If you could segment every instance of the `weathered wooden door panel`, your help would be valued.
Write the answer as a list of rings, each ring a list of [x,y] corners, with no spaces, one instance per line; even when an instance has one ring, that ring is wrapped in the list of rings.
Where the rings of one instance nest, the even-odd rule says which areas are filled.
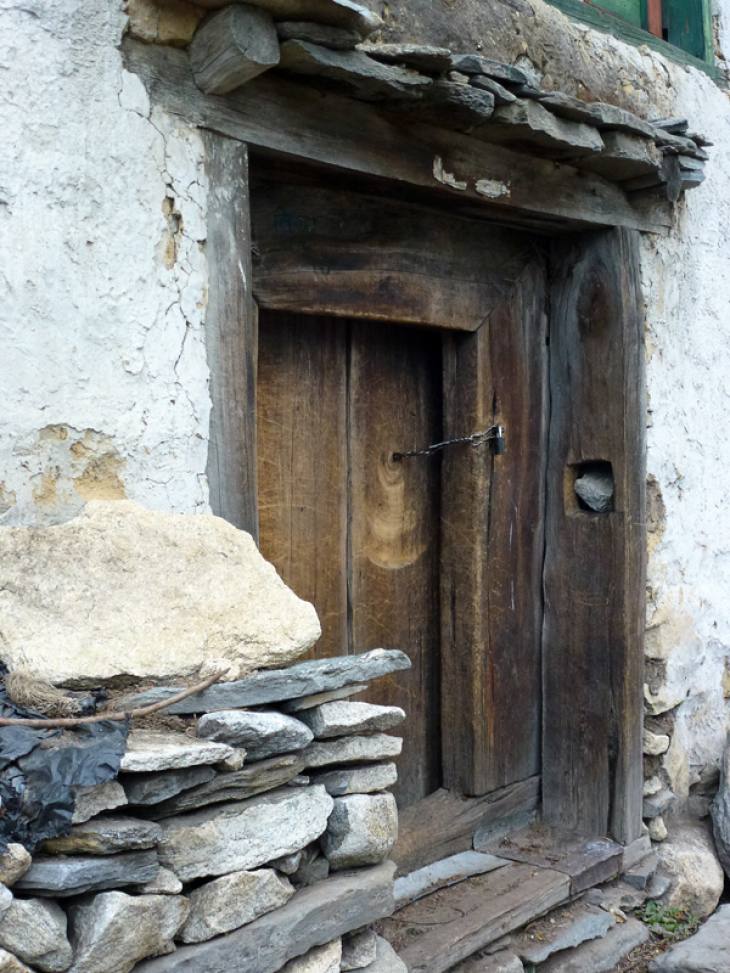
[[[441,783],[440,711],[439,550],[440,458],[413,457],[394,462],[392,453],[439,440],[441,431],[441,344],[439,334],[423,332],[414,340],[414,332],[400,327],[377,328],[362,322],[351,325],[349,412],[351,555],[350,581],[351,643],[356,652],[383,645],[403,648],[412,659],[412,669],[380,681],[372,692],[373,701],[402,706],[409,716],[403,728],[404,756],[399,763],[398,797],[402,804],[410,804],[437,789]]]
[[[442,566],[442,613],[443,705],[445,783],[463,793],[480,795],[540,772],[542,585],[545,475],[547,432],[547,364],[546,268],[543,254],[534,248],[532,257],[502,296],[483,327],[475,334],[445,336],[444,371],[444,433],[452,437],[503,423],[506,435],[506,452],[500,455],[466,446],[449,449],[443,459]]]
[[[625,843],[639,836],[641,820],[642,608],[644,592],[644,439],[643,334],[639,307],[637,234],[627,231],[606,231],[555,244],[552,263],[550,356],[552,409],[548,477],[546,565],[545,570],[543,808],[548,822],[589,834],[608,834]],[[613,480],[613,497],[605,513],[586,509],[575,491],[576,478],[598,473]]]
[[[347,653],[349,643],[347,547],[348,539],[347,454],[347,330],[331,319],[262,311],[260,317],[257,416],[260,547],[297,595],[316,604],[323,635],[311,653],[319,657]]]

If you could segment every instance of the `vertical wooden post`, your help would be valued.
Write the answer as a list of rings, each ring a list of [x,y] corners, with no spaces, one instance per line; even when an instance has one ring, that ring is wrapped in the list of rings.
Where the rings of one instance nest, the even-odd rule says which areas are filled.
[[[589,834],[608,834],[626,844],[640,835],[642,790],[642,715],[645,537],[645,410],[642,317],[640,313],[638,235],[635,231],[611,230],[559,241],[554,244],[551,296],[550,367],[551,417],[548,467],[543,658],[544,688],[543,813],[547,823]],[[609,463],[615,485],[611,509],[597,513],[582,506],[575,491],[575,479],[589,469],[607,471]]]
[[[207,252],[209,275],[208,306],[206,316],[206,341],[212,405],[207,471],[212,511],[258,538],[256,467],[256,405],[257,315],[252,292],[251,245],[248,157],[247,145],[205,130],[206,168],[209,182]]]

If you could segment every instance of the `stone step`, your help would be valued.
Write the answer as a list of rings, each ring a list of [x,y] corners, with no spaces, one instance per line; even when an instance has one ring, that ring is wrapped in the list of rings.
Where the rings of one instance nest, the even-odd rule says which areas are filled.
[[[577,947],[586,942],[604,937],[616,922],[614,916],[602,908],[579,901],[563,908],[556,910],[529,926],[513,939],[511,947],[524,963],[536,965],[544,963],[547,959],[557,953]]]
[[[587,942],[573,949],[565,950],[555,954],[539,967],[539,973],[613,973],[624,958],[634,949],[649,940],[649,932],[644,923],[629,917],[624,923],[615,923],[604,937]]]

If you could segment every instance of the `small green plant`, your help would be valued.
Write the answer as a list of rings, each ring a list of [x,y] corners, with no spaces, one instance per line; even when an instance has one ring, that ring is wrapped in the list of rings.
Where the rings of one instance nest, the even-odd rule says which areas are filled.
[[[670,941],[685,939],[694,933],[700,925],[700,919],[686,910],[678,908],[671,908],[653,900],[648,900],[637,913],[638,917],[657,935]]]

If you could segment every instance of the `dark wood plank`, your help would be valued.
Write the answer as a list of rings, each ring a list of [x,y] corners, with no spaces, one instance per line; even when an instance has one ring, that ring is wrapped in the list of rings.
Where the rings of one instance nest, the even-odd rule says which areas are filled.
[[[472,201],[498,218],[544,219],[576,227],[619,225],[660,232],[672,225],[669,212],[662,207],[640,212],[618,186],[569,166],[539,159],[457,133],[384,117],[375,107],[268,73],[224,97],[203,94],[193,82],[187,53],[173,48],[143,44],[127,38],[124,48],[127,69],[141,76],[154,103],[198,126],[212,129],[270,151],[350,171],[427,188],[465,202]]]
[[[206,348],[210,373],[211,415],[207,472],[212,512],[258,537],[256,470],[256,414],[255,401],[257,346],[257,319],[251,289],[250,235],[247,148],[244,144],[208,131],[204,136],[207,174],[210,186],[208,201],[207,252],[209,271],[208,304],[206,314]]]
[[[430,863],[471,848],[475,832],[522,813],[529,813],[537,808],[539,799],[540,777],[533,777],[478,798],[465,798],[445,789],[440,789],[417,803],[400,812],[399,837],[391,856],[398,866],[398,874],[402,875]]]
[[[478,329],[498,302],[505,278],[514,279],[529,258],[529,239],[480,221],[455,217],[448,212],[302,180],[295,182],[291,176],[285,182],[256,178],[252,194],[252,222],[255,252],[255,298],[261,307],[410,323],[471,331]]]
[[[381,923],[383,934],[390,940],[411,973],[442,973],[504,935],[534,920],[568,899],[570,892],[570,878],[561,872],[515,863],[467,880],[447,889],[443,889],[408,906]]]
[[[477,334],[446,336],[444,347],[444,436],[463,436],[501,422],[506,430],[506,453],[495,457],[487,448],[453,447],[443,454],[443,493],[449,499],[442,512],[442,582],[443,734],[450,743],[444,754],[444,783],[465,794],[482,794],[540,772],[542,577],[544,545],[544,474],[546,458],[546,368],[545,261],[539,249],[512,286],[501,291],[499,304]]]
[[[549,452],[545,581],[543,786],[545,819],[550,824],[587,834],[608,834],[625,844],[639,837],[641,820],[641,762],[645,497],[643,341],[638,282],[638,240],[634,234],[614,230],[556,243],[554,252],[550,348],[550,381],[552,412]],[[612,464],[615,489],[612,511],[596,513],[580,508],[573,485],[582,463],[601,460]]]
[[[258,456],[260,547],[265,557],[272,562],[288,585],[301,597],[315,604],[322,627],[322,637],[310,654],[318,657],[340,655],[348,651],[347,552],[346,332],[337,321],[262,312],[259,347],[258,418]]]
[[[407,721],[395,731],[405,738],[398,769],[399,780],[394,790],[402,807],[435,790],[441,783],[439,708],[439,614],[438,597],[439,539],[439,459],[416,458],[395,462],[392,452],[437,441],[441,434],[440,395],[440,336],[426,332],[416,336],[411,329],[378,327],[353,321],[351,332],[349,410],[350,494],[351,516],[350,569],[351,642],[356,652],[381,645],[399,645],[413,661],[411,669],[380,681],[372,701],[402,706],[408,714]]]
[[[575,895],[598,884],[615,878],[622,869],[623,855],[623,846],[603,837],[589,838],[540,824],[514,832],[493,844],[490,851],[494,854],[506,859],[560,871],[571,878],[571,894]]]

